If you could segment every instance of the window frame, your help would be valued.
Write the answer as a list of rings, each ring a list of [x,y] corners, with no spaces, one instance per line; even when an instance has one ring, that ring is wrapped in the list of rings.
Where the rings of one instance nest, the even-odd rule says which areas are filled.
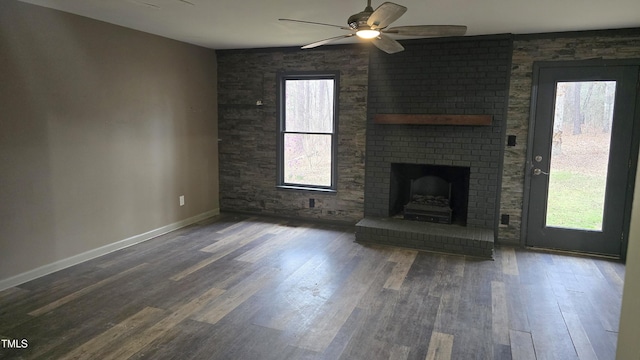
[[[276,187],[280,189],[313,191],[324,192],[337,192],[338,172],[338,145],[339,81],[339,71],[281,71],[276,74],[277,79],[276,84],[277,89],[276,98],[277,138],[277,180]],[[318,134],[313,132],[287,132],[285,127],[286,123],[286,106],[285,101],[286,81],[291,80],[328,80],[333,80],[333,131],[326,134],[331,136],[331,184],[328,186],[285,182],[284,175],[284,138],[286,133],[301,134]]]

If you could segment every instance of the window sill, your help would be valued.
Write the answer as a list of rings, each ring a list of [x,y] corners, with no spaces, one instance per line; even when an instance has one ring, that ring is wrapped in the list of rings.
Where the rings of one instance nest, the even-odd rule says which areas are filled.
[[[324,188],[307,187],[303,186],[287,185],[277,185],[276,188],[281,190],[300,191],[318,192],[322,193],[333,194],[337,193],[337,190]]]

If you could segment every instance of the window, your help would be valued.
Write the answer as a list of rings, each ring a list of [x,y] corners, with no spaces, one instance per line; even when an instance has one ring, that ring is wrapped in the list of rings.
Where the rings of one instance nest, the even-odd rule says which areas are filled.
[[[336,162],[337,146],[338,73],[278,73],[278,186],[282,188],[327,191],[335,191],[337,180]]]

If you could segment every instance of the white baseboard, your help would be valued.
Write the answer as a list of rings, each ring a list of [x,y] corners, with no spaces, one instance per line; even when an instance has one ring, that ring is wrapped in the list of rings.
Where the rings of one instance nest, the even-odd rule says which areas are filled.
[[[215,209],[153,230],[125,239],[64,259],[37,268],[14,276],[9,278],[0,280],[0,291],[4,290],[69,267],[107,254],[145,241],[203,220],[220,214],[220,209]]]

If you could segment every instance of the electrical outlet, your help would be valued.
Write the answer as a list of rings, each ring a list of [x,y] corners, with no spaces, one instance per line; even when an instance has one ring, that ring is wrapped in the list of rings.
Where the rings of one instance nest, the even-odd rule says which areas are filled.
[[[182,196],[179,196],[179,204],[180,206],[184,206],[185,204],[185,199],[184,195],[180,195]]]

